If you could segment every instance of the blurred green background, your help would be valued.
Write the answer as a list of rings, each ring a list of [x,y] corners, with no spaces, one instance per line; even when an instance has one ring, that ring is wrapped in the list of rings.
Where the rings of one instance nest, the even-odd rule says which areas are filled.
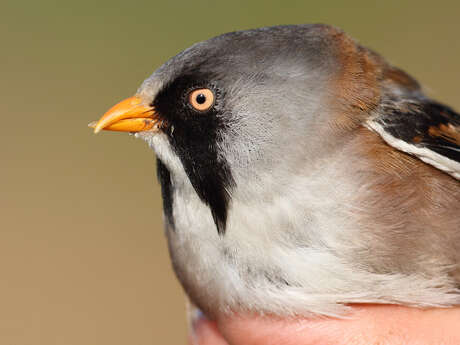
[[[0,345],[141,344],[185,344],[186,332],[183,294],[171,270],[163,234],[159,187],[155,178],[154,154],[143,142],[119,133],[104,133],[95,137],[86,126],[116,102],[133,94],[144,78],[167,59],[193,43],[229,31],[278,24],[322,22],[339,26],[363,43],[418,78],[434,97],[459,109],[460,2],[456,1],[239,1],[49,1],[2,1],[0,8],[1,55],[0,107],[2,122],[1,146],[0,315]]]

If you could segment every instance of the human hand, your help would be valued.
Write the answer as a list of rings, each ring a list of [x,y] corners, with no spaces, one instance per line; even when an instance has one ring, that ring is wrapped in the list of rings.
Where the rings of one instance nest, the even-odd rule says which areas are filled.
[[[318,344],[323,345],[394,345],[433,345],[438,344],[447,345],[460,344],[460,308],[438,309],[434,308],[425,310],[400,306],[384,305],[354,305],[350,314],[345,319],[323,318],[312,318],[282,319],[273,317],[251,316],[230,316],[222,317],[212,321],[202,315],[195,318],[192,323],[192,333],[190,337],[190,344],[197,345],[288,345],[314,345]]]

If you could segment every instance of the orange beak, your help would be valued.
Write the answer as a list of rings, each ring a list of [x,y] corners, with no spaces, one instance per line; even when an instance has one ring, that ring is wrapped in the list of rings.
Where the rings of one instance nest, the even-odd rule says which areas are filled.
[[[97,122],[91,122],[88,126],[94,129],[94,133],[98,133],[102,130],[120,131],[127,132],[137,132],[149,130],[155,127],[158,129],[162,121],[159,118],[152,107],[143,103],[141,99],[137,96],[133,96],[120,102],[107,111]]]

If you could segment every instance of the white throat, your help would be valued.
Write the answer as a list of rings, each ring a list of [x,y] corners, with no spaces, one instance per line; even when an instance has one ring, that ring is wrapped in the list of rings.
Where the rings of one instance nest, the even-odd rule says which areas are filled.
[[[330,248],[349,250],[353,246],[359,248],[359,244],[346,242],[348,237],[359,236],[359,226],[353,216],[353,205],[347,205],[350,199],[351,188],[359,188],[337,175],[337,164],[344,164],[340,159],[331,159],[329,166],[326,161],[317,172],[310,168],[308,174],[292,178],[290,183],[281,188],[275,188],[281,181],[262,180],[258,182],[269,187],[272,198],[248,199],[248,193],[239,193],[238,189],[232,194],[225,235],[219,235],[209,208],[198,196],[188,178],[180,160],[173,151],[165,135],[146,136],[140,133],[135,136],[145,139],[170,171],[172,190],[172,213],[175,227],[166,230],[172,262],[178,277],[193,302],[207,312],[224,312],[243,309],[281,314],[307,314],[341,315],[346,308],[343,303],[364,302],[389,303],[400,302],[417,305],[449,305],[457,296],[437,292],[432,288],[445,282],[408,276],[389,276],[370,272],[356,267]],[[419,296],[413,296],[414,281],[423,293]],[[402,298],[385,300],[385,296],[393,295]],[[257,190],[264,186],[252,186]]]

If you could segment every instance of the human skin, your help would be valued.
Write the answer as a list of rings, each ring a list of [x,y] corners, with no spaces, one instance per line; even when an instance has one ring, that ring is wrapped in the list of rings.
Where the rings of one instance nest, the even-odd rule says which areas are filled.
[[[419,309],[400,306],[380,305],[353,305],[351,313],[344,319],[324,318],[311,318],[281,319],[272,317],[252,316],[224,316],[212,321],[201,315],[192,321],[192,332],[188,344],[199,345],[295,345],[401,345],[405,344],[412,345],[460,345],[460,307],[444,309]]]

